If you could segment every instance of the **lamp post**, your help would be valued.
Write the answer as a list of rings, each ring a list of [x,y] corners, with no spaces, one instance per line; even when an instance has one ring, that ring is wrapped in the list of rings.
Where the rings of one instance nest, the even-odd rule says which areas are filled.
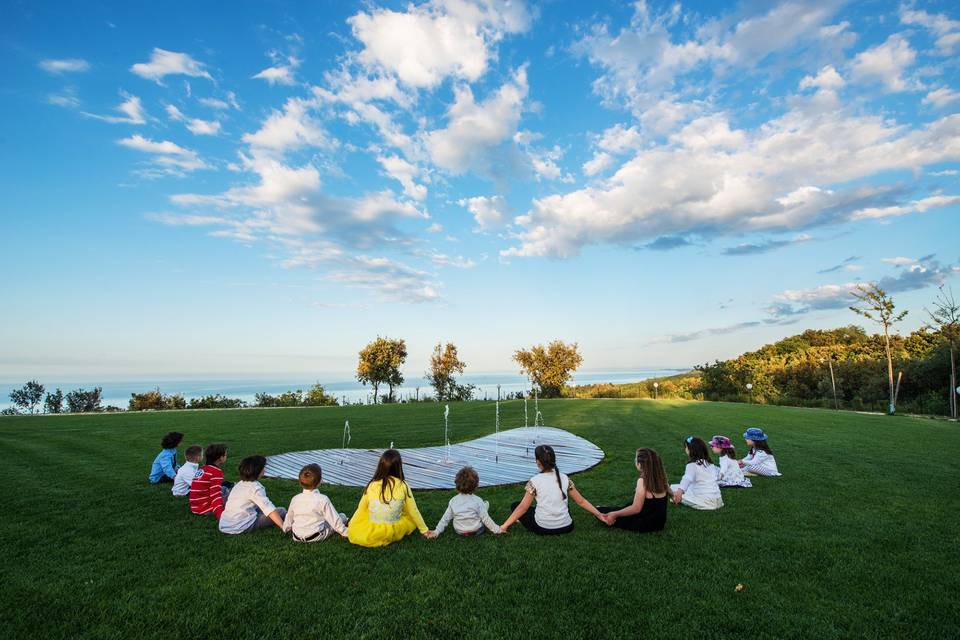
[[[747,383],[746,386],[747,391],[748,389],[749,395],[749,399],[748,403],[752,404],[752,391],[753,387],[752,383]]]
[[[830,375],[833,396],[836,410],[839,410],[839,406],[836,388],[834,372],[832,366],[832,358],[828,357],[826,360],[828,364]],[[821,364],[825,361],[822,357],[820,360]]]
[[[658,398],[658,392],[659,384],[658,382],[654,382],[653,385],[655,392],[655,400],[659,399]]]

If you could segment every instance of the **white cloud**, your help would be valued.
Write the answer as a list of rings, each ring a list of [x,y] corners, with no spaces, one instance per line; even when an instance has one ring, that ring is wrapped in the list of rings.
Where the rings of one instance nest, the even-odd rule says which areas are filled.
[[[445,128],[429,132],[425,136],[425,145],[435,165],[456,174],[464,173],[467,169],[482,167],[488,158],[488,152],[503,142],[511,139],[517,129],[528,87],[525,66],[514,72],[512,79],[504,84],[490,97],[482,103],[476,103],[472,92],[468,86],[456,87],[454,103],[448,109],[448,123]]]
[[[940,208],[960,204],[960,195],[951,196],[938,195],[925,198],[901,205],[897,205],[882,207],[870,207],[856,210],[851,215],[851,220],[884,218],[898,216],[913,213],[921,213],[933,208]]]
[[[148,117],[143,107],[139,97],[121,93],[122,97],[127,98],[114,109],[124,115],[120,116],[102,115],[84,112],[86,116],[112,123],[134,124],[138,125],[145,124]]]
[[[955,176],[960,174],[960,170],[949,169],[945,170],[930,172],[930,176]]]
[[[185,53],[173,52],[158,48],[152,50],[150,61],[146,63],[137,63],[131,66],[130,71],[135,74],[147,79],[160,83],[165,76],[172,75],[185,75],[191,77],[201,77],[213,80],[204,65]]]
[[[473,268],[477,265],[473,260],[460,256],[451,256],[431,250],[418,249],[413,254],[417,256],[427,258],[437,267],[444,267],[464,269],[469,269]]]
[[[881,262],[897,266],[903,266],[913,264],[917,262],[913,259],[905,257],[895,257],[893,258],[883,258]]]
[[[426,233],[439,233],[443,231],[443,226],[438,223],[434,222],[426,229]]]
[[[280,153],[304,147],[334,147],[336,142],[329,138],[319,122],[310,113],[314,103],[298,98],[291,98],[286,101],[282,111],[273,110],[258,131],[244,135],[242,139],[256,151],[266,151]]]
[[[395,155],[389,156],[378,156],[377,160],[381,165],[390,177],[400,182],[408,196],[422,202],[427,197],[427,189],[424,185],[416,183],[416,178],[421,175],[421,170],[415,165],[406,161]]]
[[[203,98],[199,98],[198,102],[203,105],[218,110],[227,110],[231,108],[237,110],[241,110],[235,93],[231,91],[226,93],[226,99],[222,99],[209,97]]]
[[[153,156],[151,162],[161,174],[182,175],[189,172],[210,167],[193,151],[182,147],[170,141],[154,141],[138,134],[118,140],[118,144]]]
[[[354,35],[365,46],[358,56],[359,61],[371,68],[394,74],[406,85],[421,88],[434,87],[449,76],[469,81],[478,80],[487,69],[489,60],[496,54],[491,49],[506,33],[521,33],[529,27],[530,17],[523,2],[516,0],[435,0],[419,6],[409,5],[404,13],[385,9],[372,9],[369,13],[361,12],[348,19]]]
[[[955,91],[947,87],[941,87],[931,91],[923,98],[922,102],[933,106],[936,108],[943,108],[960,100],[960,92]]]
[[[699,118],[666,143],[643,149],[601,184],[534,200],[531,211],[517,218],[520,245],[506,250],[503,255],[540,256],[571,256],[583,246],[596,243],[630,243],[639,239],[691,232],[712,235],[758,231],[782,231],[851,219],[854,210],[859,217],[880,217],[945,205],[944,195],[903,205],[894,205],[887,186],[832,187],[890,169],[916,169],[928,164],[960,160],[960,115],[951,115],[913,130],[881,117],[847,115],[842,111],[809,114],[801,106],[748,132],[732,128],[716,115]]]
[[[296,84],[295,71],[300,65],[301,61],[292,55],[287,58],[287,64],[277,65],[267,68],[252,76],[253,79],[261,79],[266,81],[271,85],[277,84],[290,86]]]
[[[439,289],[441,285],[435,282],[430,274],[399,262],[382,257],[376,258],[361,255],[348,260],[349,269],[336,270],[325,276],[326,280],[345,284],[374,291],[382,298],[388,301],[414,303],[435,302],[441,299]]]
[[[937,37],[936,44],[939,53],[944,56],[952,55],[960,44],[960,21],[951,19],[945,14],[931,14],[923,10],[916,10],[905,4],[901,4],[899,13],[901,22],[908,25],[918,25],[927,28]]]
[[[81,102],[74,88],[69,87],[56,94],[49,94],[47,97],[47,103],[66,108],[79,108]]]
[[[220,121],[210,121],[194,118],[190,118],[186,116],[174,105],[167,105],[165,109],[171,119],[175,121],[184,122],[187,129],[196,135],[215,135],[220,132],[221,126]]]
[[[893,34],[882,44],[871,48],[858,54],[852,63],[851,68],[852,76],[856,81],[882,84],[889,92],[899,92],[913,88],[913,83],[904,78],[904,72],[915,62],[916,54],[904,37],[899,34]]]
[[[588,176],[593,176],[604,171],[615,164],[615,158],[607,152],[595,152],[593,157],[582,165],[583,173]]]
[[[816,76],[805,76],[798,85],[801,90],[812,88],[823,90],[835,91],[844,87],[846,83],[841,76],[832,65],[827,65],[820,69]]]
[[[48,59],[42,60],[39,64],[40,68],[49,73],[57,75],[65,73],[87,72],[90,68],[90,64],[84,59],[73,59]]]
[[[505,199],[501,196],[479,196],[457,200],[459,205],[466,208],[474,217],[477,224],[477,231],[485,231],[504,226],[508,213],[508,208]]]

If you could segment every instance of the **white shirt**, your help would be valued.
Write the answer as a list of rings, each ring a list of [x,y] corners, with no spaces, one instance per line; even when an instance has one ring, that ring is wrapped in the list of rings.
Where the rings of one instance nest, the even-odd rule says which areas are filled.
[[[556,470],[541,473],[531,478],[526,485],[526,490],[534,495],[537,503],[534,515],[535,522],[541,527],[548,529],[557,529],[566,527],[572,524],[566,497],[572,484],[569,477],[560,472],[560,485],[558,485]]]
[[[292,498],[283,525],[283,532],[291,532],[300,539],[305,539],[331,529],[342,536],[347,536],[347,527],[327,496],[321,493],[316,489],[304,491]]]
[[[690,497],[720,498],[721,494],[714,466],[710,464],[701,464],[694,462],[689,462],[686,466],[679,487],[684,493]]]
[[[189,495],[190,489],[195,475],[198,469],[198,463],[188,461],[181,467],[176,474],[172,488],[172,494],[175,496],[185,496]]]
[[[743,472],[736,460],[724,455],[719,455],[719,466],[714,466],[717,476],[718,484],[722,487],[751,487],[752,485],[749,479],[744,477]]]
[[[258,481],[238,481],[231,490],[223,511],[219,520],[219,530],[224,533],[233,534],[243,533],[257,520],[257,508],[264,514],[268,515],[277,509],[267,496],[265,489]]]
[[[489,503],[473,494],[458,494],[449,501],[446,510],[436,527],[435,532],[439,535],[452,520],[454,529],[457,533],[472,533],[484,526],[493,533],[499,533],[500,529],[498,524],[492,520],[488,513]]]
[[[749,453],[743,460],[744,464],[743,469],[744,472],[750,472],[762,476],[780,476],[781,474],[778,470],[775,457],[761,450],[757,449],[753,453]]]

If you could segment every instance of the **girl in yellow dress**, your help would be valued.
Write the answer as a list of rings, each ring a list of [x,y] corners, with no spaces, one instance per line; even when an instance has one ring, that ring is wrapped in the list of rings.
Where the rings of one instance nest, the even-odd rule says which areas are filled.
[[[401,455],[395,449],[387,449],[381,456],[373,478],[368,484],[348,527],[348,538],[351,543],[366,547],[374,547],[385,546],[400,540],[416,530],[429,539],[436,535],[428,529],[418,509],[412,493],[404,480]]]

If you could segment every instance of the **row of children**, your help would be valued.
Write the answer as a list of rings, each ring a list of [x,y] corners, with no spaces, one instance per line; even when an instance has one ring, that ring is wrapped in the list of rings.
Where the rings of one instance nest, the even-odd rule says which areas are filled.
[[[705,441],[691,436],[685,440],[685,449],[689,460],[681,483],[669,486],[661,459],[654,450],[645,447],[636,451],[635,463],[639,476],[632,501],[622,507],[595,507],[579,491],[571,479],[557,468],[554,449],[546,444],[535,448],[535,459],[539,472],[526,483],[522,500],[512,503],[510,515],[499,526],[489,515],[489,503],[475,495],[480,479],[472,467],[464,467],[454,477],[457,491],[434,530],[429,530],[405,481],[401,455],[394,448],[384,451],[351,519],[336,511],[329,498],[317,490],[323,474],[318,464],[304,465],[298,477],[303,491],[292,499],[288,509],[274,507],[260,481],[263,476],[267,458],[257,455],[244,458],[239,465],[240,481],[233,485],[224,481],[222,467],[228,457],[225,444],[209,444],[204,452],[207,464],[200,466],[201,447],[194,445],[185,449],[186,464],[176,467],[176,449],[184,434],[168,433],[151,471],[150,482],[173,482],[173,495],[189,496],[191,512],[198,515],[212,514],[218,519],[220,532],[238,535],[274,524],[300,542],[320,542],[335,533],[365,547],[385,546],[417,531],[429,539],[439,536],[451,523],[456,533],[468,536],[489,532],[502,535],[517,521],[529,531],[543,535],[568,533],[574,529],[568,506],[568,497],[607,525],[638,532],[662,531],[666,522],[667,500],[699,509],[717,509],[723,505],[719,487],[750,487],[749,475],[780,475],[765,435],[760,429],[750,428],[744,435],[751,452],[742,460],[736,460],[730,439],[718,435],[709,441],[721,464],[714,467]]]

